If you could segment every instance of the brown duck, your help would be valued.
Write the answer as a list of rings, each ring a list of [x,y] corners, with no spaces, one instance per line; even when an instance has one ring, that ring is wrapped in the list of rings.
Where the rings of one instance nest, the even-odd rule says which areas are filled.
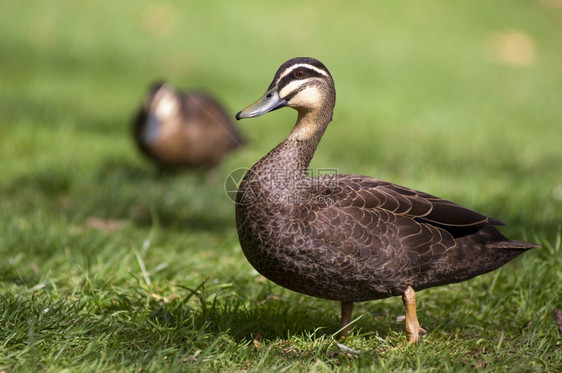
[[[154,84],[149,94],[135,118],[133,124],[134,136],[139,149],[162,169],[173,169],[198,167],[211,168],[219,164],[226,153],[240,146],[243,142],[242,138],[222,106],[211,96],[198,92],[183,93],[166,84]]]
[[[341,302],[341,338],[349,331],[353,303],[401,295],[405,306],[408,342],[416,342],[425,331],[419,325],[416,313],[415,292],[430,287],[463,281],[496,269],[537,244],[509,240],[493,227],[501,222],[457,204],[422,192],[369,177],[354,175],[325,175],[312,178],[308,176],[308,167],[316,148],[332,117],[335,100],[334,82],[327,68],[315,58],[293,58],[282,64],[264,96],[237,114],[236,119],[255,117],[285,106],[295,108],[299,117],[289,136],[252,167],[241,183],[237,196],[236,219],[240,243],[246,257],[258,272],[279,285],[300,293]]]

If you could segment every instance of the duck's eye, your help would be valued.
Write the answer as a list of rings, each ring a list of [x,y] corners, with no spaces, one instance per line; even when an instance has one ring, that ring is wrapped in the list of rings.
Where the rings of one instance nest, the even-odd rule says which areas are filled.
[[[295,71],[294,76],[299,79],[301,79],[305,77],[305,71],[300,69],[299,69]]]

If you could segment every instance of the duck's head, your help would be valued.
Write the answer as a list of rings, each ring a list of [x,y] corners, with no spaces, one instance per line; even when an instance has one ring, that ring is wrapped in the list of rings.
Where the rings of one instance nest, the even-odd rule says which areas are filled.
[[[330,121],[335,103],[335,91],[334,82],[330,73],[323,63],[313,58],[305,57],[298,57],[289,60],[280,66],[265,94],[255,102],[236,114],[237,119],[257,117],[274,110],[287,106],[296,109],[299,113],[316,112],[324,112]]]
[[[181,107],[181,102],[180,98],[172,86],[161,83],[157,83],[152,86],[148,95],[143,104],[143,110],[146,116],[141,122],[139,142],[149,145],[153,145],[158,141],[162,134],[162,129],[170,126],[171,120],[177,116]]]
[[[167,119],[179,111],[181,104],[180,99],[173,87],[167,84],[158,83],[153,85],[144,105],[147,112],[158,120],[161,121]]]

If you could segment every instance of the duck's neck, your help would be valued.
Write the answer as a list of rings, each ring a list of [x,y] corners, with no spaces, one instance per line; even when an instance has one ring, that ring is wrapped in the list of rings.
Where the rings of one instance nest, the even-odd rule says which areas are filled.
[[[307,177],[309,165],[320,140],[326,129],[328,124],[331,120],[332,108],[328,108],[331,110],[303,111],[299,111],[297,122],[287,139],[286,139],[272,150],[253,167],[253,171],[270,179],[275,184],[275,178],[287,179],[288,178],[302,179]]]

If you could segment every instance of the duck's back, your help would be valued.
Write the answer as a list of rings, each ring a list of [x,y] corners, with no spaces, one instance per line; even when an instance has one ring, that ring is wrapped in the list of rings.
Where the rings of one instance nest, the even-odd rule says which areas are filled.
[[[202,93],[193,93],[184,96],[183,103],[183,110],[184,114],[182,132],[182,137],[189,140],[190,146],[184,149],[184,157],[187,162],[191,162],[196,164],[205,163],[212,165],[218,164],[225,154],[229,151],[242,145],[243,141],[242,137],[223,107],[213,98]]]

